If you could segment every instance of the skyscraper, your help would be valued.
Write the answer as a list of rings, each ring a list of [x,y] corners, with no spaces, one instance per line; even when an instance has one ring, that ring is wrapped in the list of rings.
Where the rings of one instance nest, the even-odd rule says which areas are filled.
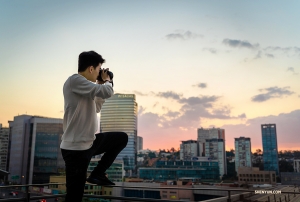
[[[279,175],[278,155],[278,151],[277,138],[276,124],[262,124],[261,127],[262,134],[263,154],[263,158],[264,170],[267,171],[276,171],[276,175]]]
[[[142,150],[143,150],[143,137],[139,136],[137,136],[137,151]]]
[[[128,144],[115,159],[124,161],[124,168],[126,172],[125,176],[130,176],[136,174],[137,156],[137,120],[138,106],[136,102],[135,95],[133,94],[115,94],[110,98],[106,100],[102,107],[100,119],[100,131],[103,132],[118,131],[127,133],[128,137]]]
[[[218,139],[215,138],[211,139],[206,139],[205,146],[205,156],[209,158],[211,160],[218,160],[220,178],[223,177],[224,174],[227,174],[227,166],[225,148],[225,144],[223,139]]]
[[[0,124],[0,169],[5,170],[6,172],[7,168],[7,157],[8,153],[9,135],[9,128],[3,127],[2,128],[2,124]]]
[[[9,164],[10,180],[22,184],[28,184],[49,183],[50,175],[54,175],[64,171],[64,162],[59,147],[63,130],[63,119],[50,118],[35,116],[22,115],[14,117],[14,121],[10,122],[11,135],[10,162]]]
[[[241,167],[252,167],[252,165],[251,142],[250,138],[241,137],[239,138],[235,138],[235,168],[236,172],[238,172],[238,168]]]

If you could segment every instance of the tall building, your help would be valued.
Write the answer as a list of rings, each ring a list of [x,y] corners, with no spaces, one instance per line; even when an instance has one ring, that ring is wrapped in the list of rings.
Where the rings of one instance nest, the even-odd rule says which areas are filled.
[[[184,160],[188,161],[192,160],[193,156],[194,157],[200,156],[198,154],[198,142],[194,140],[189,140],[185,141],[182,141],[182,144],[180,144],[180,160]]]
[[[279,175],[278,155],[278,151],[277,138],[276,124],[262,124],[261,127],[262,134],[263,154],[263,158],[264,170],[267,171],[276,171],[276,174]]]
[[[206,139],[205,146],[205,156],[209,158],[211,160],[218,160],[220,178],[223,177],[224,174],[227,174],[227,166],[226,157],[224,140],[222,139],[218,139],[215,138],[211,139]]]
[[[205,153],[205,143],[206,139],[223,139],[224,141],[224,149],[225,147],[225,131],[224,129],[216,128],[198,128],[197,134],[198,136],[197,140],[199,143],[199,155],[202,156],[206,156]],[[225,150],[224,151],[225,153]]]
[[[252,167],[252,163],[251,144],[251,139],[249,138],[242,137],[238,138],[235,138],[235,168],[236,172],[238,172],[238,168],[241,167]]]
[[[136,102],[135,94],[115,94],[110,98],[106,100],[102,107],[100,119],[100,132],[110,132],[115,131],[123,132],[127,133],[128,137],[128,144],[115,159],[124,161],[125,176],[136,175],[137,155],[137,122],[138,106]]]
[[[64,163],[59,146],[61,141],[61,137],[63,133],[63,120],[61,119],[41,117],[39,116],[19,115],[21,116],[16,116],[12,122],[10,122],[11,135],[11,139],[9,171],[10,173],[9,180],[19,184],[28,184],[49,183],[50,175],[56,175],[64,171]]]
[[[143,137],[139,136],[137,136],[137,151],[143,150]]]
[[[226,160],[225,143],[225,130],[220,128],[216,128],[212,127],[214,128],[198,128],[197,135],[198,135],[197,142],[198,140],[199,155],[202,156],[208,157],[213,159],[218,160],[219,164],[220,174],[221,178],[224,174],[227,174],[227,164]]]
[[[8,150],[9,138],[9,128],[3,127],[2,128],[2,124],[0,124],[0,169],[6,171],[7,169]]]

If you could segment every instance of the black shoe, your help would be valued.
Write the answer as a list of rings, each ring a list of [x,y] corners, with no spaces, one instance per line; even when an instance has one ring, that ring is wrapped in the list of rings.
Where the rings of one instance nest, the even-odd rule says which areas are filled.
[[[105,175],[104,173],[103,175],[95,176],[90,175],[87,179],[86,181],[90,183],[104,186],[105,185],[115,185],[115,183],[111,182]]]

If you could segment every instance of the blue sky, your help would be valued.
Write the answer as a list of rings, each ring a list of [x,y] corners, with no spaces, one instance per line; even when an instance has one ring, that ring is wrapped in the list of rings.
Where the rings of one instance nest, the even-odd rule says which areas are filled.
[[[28,114],[62,118],[63,103],[62,86],[67,77],[77,72],[77,58],[81,51],[95,50],[107,60],[105,67],[109,67],[115,74],[115,93],[136,93],[139,108],[139,118],[138,135],[144,137],[144,146],[153,149],[163,148],[166,142],[177,149],[181,140],[196,139],[196,128],[213,126],[225,128],[228,147],[233,147],[233,138],[241,136],[251,137],[253,147],[261,148],[260,127],[259,121],[268,123],[272,121],[278,125],[280,148],[299,148],[299,125],[290,123],[298,123],[300,115],[300,91],[299,72],[300,46],[299,42],[300,28],[298,21],[300,15],[298,10],[300,2],[296,1],[278,1],[249,2],[237,1],[73,1],[0,1],[0,66],[1,70],[0,89],[0,123],[7,126],[7,121],[19,114]]]

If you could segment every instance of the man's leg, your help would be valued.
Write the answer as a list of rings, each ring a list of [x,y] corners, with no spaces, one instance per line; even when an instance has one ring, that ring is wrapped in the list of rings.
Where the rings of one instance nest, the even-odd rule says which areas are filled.
[[[88,165],[90,161],[91,155],[88,154],[91,153],[91,150],[81,150],[83,151],[67,150],[61,149],[62,155],[65,162],[66,172],[66,180],[67,194],[65,200],[65,202],[81,202],[83,197],[85,184],[86,180],[86,174]]]
[[[96,175],[105,173],[105,172],[112,164],[119,153],[126,147],[128,140],[128,136],[126,133],[122,132],[105,132],[107,133],[102,133],[96,134],[96,139],[95,139],[92,147],[93,151],[93,156],[105,153],[102,157],[98,164],[94,169],[91,174],[92,175]]]

